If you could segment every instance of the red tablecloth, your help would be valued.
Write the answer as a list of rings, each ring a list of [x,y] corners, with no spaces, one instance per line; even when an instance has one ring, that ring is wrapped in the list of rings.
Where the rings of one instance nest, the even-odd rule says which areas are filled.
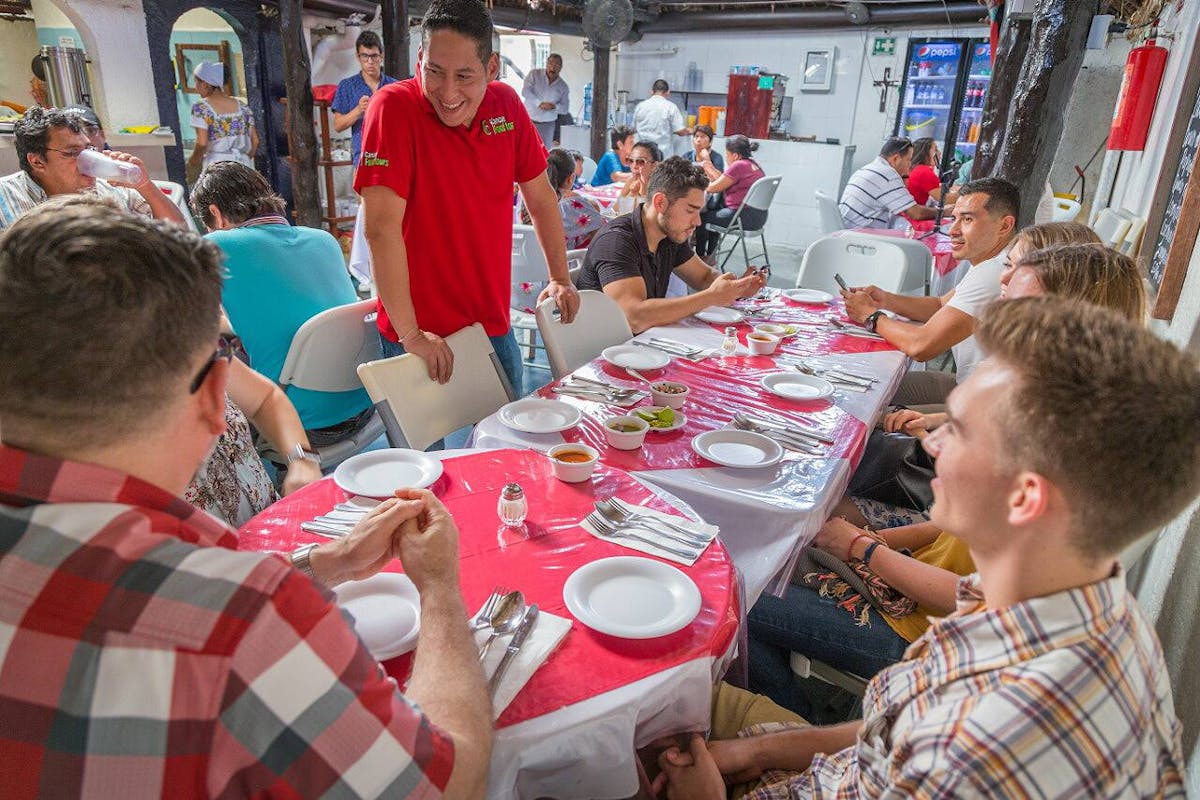
[[[498,450],[446,459],[444,476],[432,487],[451,512],[460,528],[461,582],[468,610],[478,608],[497,584],[518,588],[543,610],[571,619],[562,597],[562,585],[577,568],[601,558],[631,554],[630,550],[592,536],[577,526],[598,498],[616,496],[630,502],[670,512],[671,506],[625,472],[601,465],[590,483],[568,484],[554,479],[547,457],[528,451]],[[702,612],[687,628],[669,636],[639,642],[602,635],[576,622],[557,652],[541,668],[497,721],[503,728],[562,708],[697,658],[725,654],[738,628],[737,588],[732,564],[720,542],[714,542],[691,568],[679,567],[697,583],[702,593]],[[301,531],[299,525],[349,497],[329,477],[286,497],[246,523],[240,530],[240,549],[284,551],[320,538]],[[514,479],[523,486],[530,506],[524,533],[514,533],[499,524],[496,509],[500,487]],[[403,683],[410,671],[411,657],[404,656],[383,663],[388,672]],[[403,572],[397,561],[387,571]]]
[[[622,188],[622,184],[610,184],[597,187],[585,186],[575,191],[579,194],[593,200],[602,208],[608,208],[614,204],[618,198]]]

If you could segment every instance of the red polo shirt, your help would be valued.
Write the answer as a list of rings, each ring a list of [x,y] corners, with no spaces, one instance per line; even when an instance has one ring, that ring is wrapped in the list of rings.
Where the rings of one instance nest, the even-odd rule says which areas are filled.
[[[419,77],[390,84],[377,92],[367,110],[362,136],[362,158],[355,177],[355,190],[377,185],[389,187],[407,201],[402,227],[407,252],[411,295],[419,326],[442,337],[480,321],[490,337],[509,331],[513,205],[513,184],[533,179],[546,170],[546,151],[517,93],[505,83],[491,82],[470,127],[444,125],[422,92]],[[380,301],[378,327],[390,341],[398,338]]]

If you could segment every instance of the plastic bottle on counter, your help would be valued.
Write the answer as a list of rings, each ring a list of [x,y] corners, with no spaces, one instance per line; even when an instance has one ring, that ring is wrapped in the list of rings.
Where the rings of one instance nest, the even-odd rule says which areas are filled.
[[[725,133],[726,112],[724,108],[720,108],[716,116],[716,122],[714,126],[714,132],[717,137],[724,137]]]
[[[591,123],[592,107],[592,83],[585,84],[583,95],[583,111],[582,118],[585,123]]]
[[[114,180],[133,185],[139,185],[145,177],[143,170],[136,165],[131,163],[111,158],[95,150],[89,149],[80,152],[77,161],[79,173],[107,181]]]

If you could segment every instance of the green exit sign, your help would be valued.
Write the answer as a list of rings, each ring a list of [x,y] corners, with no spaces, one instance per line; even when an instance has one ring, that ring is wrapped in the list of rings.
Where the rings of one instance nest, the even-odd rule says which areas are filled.
[[[889,56],[894,55],[895,51],[896,41],[895,37],[878,37],[873,40],[873,44],[872,55],[877,56]]]

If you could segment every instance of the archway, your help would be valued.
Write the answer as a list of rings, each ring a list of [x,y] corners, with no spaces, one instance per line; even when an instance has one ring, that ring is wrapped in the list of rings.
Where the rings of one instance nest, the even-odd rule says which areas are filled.
[[[206,7],[198,7],[185,12],[178,17],[173,24],[169,44],[176,80],[176,112],[181,124],[181,145],[185,160],[189,159],[195,144],[197,114],[203,114],[202,103],[193,75],[194,67],[201,62],[220,63],[224,68],[225,82],[223,88],[228,95],[248,103],[242,39],[231,23],[219,11]],[[198,165],[193,165],[187,176],[191,185],[198,176]]]

